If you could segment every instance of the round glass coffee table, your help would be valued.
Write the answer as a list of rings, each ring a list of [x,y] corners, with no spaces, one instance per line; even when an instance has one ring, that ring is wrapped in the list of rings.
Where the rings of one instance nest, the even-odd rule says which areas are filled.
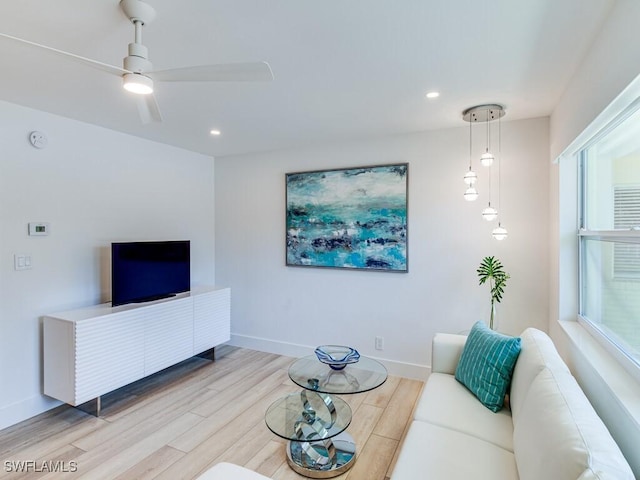
[[[289,441],[287,445],[287,462],[293,470],[302,475],[313,478],[330,478],[340,475],[352,467],[356,458],[356,446],[352,437],[345,431],[351,422],[352,412],[348,404],[337,395],[361,393],[377,388],[387,380],[387,369],[375,360],[362,356],[357,363],[347,365],[343,370],[333,370],[314,355],[298,359],[289,367],[289,375],[292,381],[304,389],[299,393],[291,394],[273,403],[268,409],[265,415],[265,421],[269,429],[275,434]]]

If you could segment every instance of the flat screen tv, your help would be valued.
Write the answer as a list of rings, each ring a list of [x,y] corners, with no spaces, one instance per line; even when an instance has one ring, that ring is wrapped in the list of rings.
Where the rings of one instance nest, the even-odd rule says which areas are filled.
[[[173,296],[190,290],[190,241],[182,241],[124,242],[112,243],[111,254],[112,306],[150,301]]]

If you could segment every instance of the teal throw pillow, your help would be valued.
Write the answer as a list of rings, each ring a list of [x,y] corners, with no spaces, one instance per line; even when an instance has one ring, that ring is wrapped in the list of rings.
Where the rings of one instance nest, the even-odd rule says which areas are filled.
[[[495,413],[503,407],[505,395],[508,389],[515,364],[521,349],[521,339],[501,334],[488,328],[484,322],[479,321],[472,328],[468,337],[455,372],[455,378],[464,385],[488,408]]]

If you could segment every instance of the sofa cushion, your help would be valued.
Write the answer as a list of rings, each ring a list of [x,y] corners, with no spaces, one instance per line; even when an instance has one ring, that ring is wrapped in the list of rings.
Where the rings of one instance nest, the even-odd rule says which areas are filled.
[[[450,480],[508,480],[518,479],[517,470],[513,453],[472,436],[425,422],[413,421],[404,440],[391,480],[445,479]]]
[[[512,381],[510,391],[510,404],[512,412],[512,417],[514,425],[517,423],[520,409],[530,385],[543,368],[550,368],[551,370],[569,373],[569,369],[563,361],[557,351],[551,339],[543,332],[534,328],[528,328],[521,335],[521,350],[513,372]]]
[[[513,426],[509,409],[502,409],[499,413],[494,413],[484,407],[470,391],[462,385],[451,375],[439,373],[431,373],[427,381],[416,408],[414,416],[415,420],[428,422],[437,425],[459,431],[494,444],[509,451],[513,451]]]
[[[503,407],[504,398],[510,383],[512,372],[520,351],[520,338],[504,335],[489,329],[483,322],[479,321],[473,326],[463,349],[458,366],[455,373],[455,378],[475,394],[482,404],[495,413]]]
[[[569,373],[545,368],[533,380],[520,407],[519,418],[514,427],[514,451],[521,480],[560,479],[600,479],[633,480],[634,476],[616,444],[573,377]]]

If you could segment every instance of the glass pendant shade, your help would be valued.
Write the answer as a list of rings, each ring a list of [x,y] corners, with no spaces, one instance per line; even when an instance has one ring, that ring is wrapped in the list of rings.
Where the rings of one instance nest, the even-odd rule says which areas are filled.
[[[486,152],[482,154],[480,160],[481,164],[485,167],[489,167],[493,164],[494,158],[493,154],[492,154],[487,150]]]
[[[466,185],[472,186],[476,183],[477,179],[477,174],[470,169],[469,170],[464,176],[464,181]]]
[[[488,221],[492,221],[496,219],[498,215],[498,213],[496,209],[495,209],[489,204],[487,208],[485,208],[482,212],[482,216],[484,220]]]
[[[466,201],[474,201],[478,198],[478,194],[477,190],[473,187],[469,187],[464,193],[464,197]]]
[[[497,228],[496,228],[492,231],[492,235],[495,239],[500,241],[508,237],[508,231],[499,224]]]

